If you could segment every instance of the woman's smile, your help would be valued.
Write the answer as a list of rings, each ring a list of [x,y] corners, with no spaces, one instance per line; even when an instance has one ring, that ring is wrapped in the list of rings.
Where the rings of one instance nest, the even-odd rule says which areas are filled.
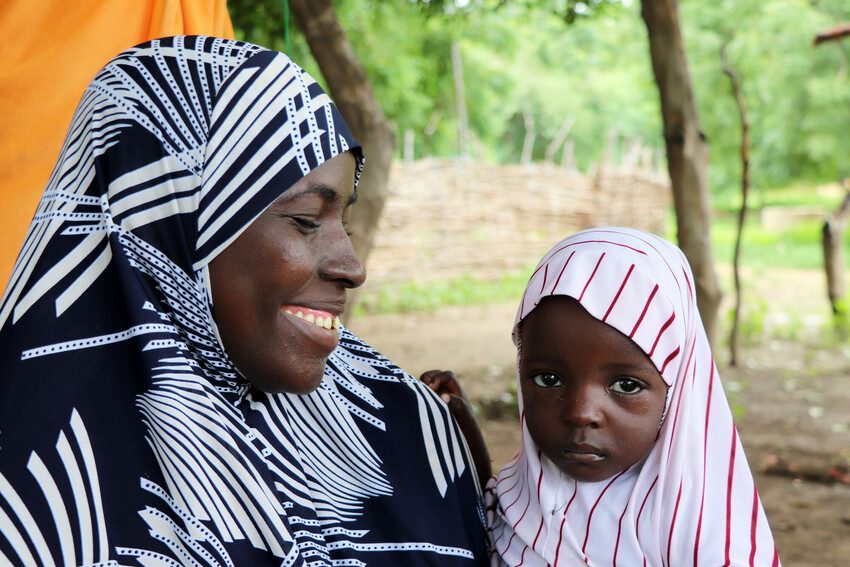
[[[282,305],[281,310],[286,314],[294,318],[324,329],[329,330],[333,329],[338,331],[340,327],[340,320],[338,316],[326,311],[318,310],[296,305]]]
[[[326,311],[314,309],[299,305],[287,304],[281,306],[280,310],[285,316],[286,321],[293,321],[296,327],[321,348],[325,348],[330,352],[338,345],[341,322],[338,315]]]

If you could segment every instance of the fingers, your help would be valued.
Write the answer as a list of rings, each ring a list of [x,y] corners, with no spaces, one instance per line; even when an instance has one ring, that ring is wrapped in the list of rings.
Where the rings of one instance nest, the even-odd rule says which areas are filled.
[[[441,370],[430,370],[425,372],[420,376],[420,380],[425,384],[433,391],[439,395],[442,389],[442,380],[439,376]]]
[[[420,380],[427,385],[436,393],[440,395],[444,400],[448,402],[444,395],[455,396],[465,398],[459,383],[451,371],[441,370],[436,369],[426,371],[420,376]]]
[[[418,378],[421,380],[430,388],[438,393],[446,388],[448,384],[455,380],[454,374],[447,370],[427,370]]]
[[[441,376],[446,373],[450,374],[452,372],[435,369],[426,371],[420,376],[420,380],[426,384],[430,386],[434,383],[438,384],[442,383],[445,379]]]

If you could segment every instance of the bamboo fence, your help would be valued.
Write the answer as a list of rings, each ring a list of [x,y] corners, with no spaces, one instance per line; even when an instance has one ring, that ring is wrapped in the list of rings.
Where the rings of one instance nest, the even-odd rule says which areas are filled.
[[[532,265],[553,244],[571,232],[594,226],[629,226],[664,234],[671,196],[667,176],[646,170],[602,167],[588,175],[547,163],[524,165],[497,165],[431,158],[410,163],[394,163],[390,178],[390,194],[380,221],[374,246],[367,263],[367,289],[385,282],[426,281],[470,275],[480,278],[494,277]]]

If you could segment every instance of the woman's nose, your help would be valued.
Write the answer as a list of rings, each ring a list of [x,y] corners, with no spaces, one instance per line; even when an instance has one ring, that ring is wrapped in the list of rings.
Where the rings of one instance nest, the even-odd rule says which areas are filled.
[[[364,266],[355,253],[349,235],[342,230],[340,234],[336,235],[331,245],[322,270],[322,275],[324,279],[341,282],[347,288],[355,288],[361,286],[366,278],[366,272]]]

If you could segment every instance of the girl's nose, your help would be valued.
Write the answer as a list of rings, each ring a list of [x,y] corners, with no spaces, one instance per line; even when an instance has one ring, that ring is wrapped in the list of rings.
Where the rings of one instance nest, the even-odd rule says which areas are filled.
[[[602,421],[602,402],[599,398],[602,394],[589,387],[578,386],[580,387],[570,388],[564,393],[563,408],[563,419],[572,425],[578,427],[585,427],[598,428]]]

